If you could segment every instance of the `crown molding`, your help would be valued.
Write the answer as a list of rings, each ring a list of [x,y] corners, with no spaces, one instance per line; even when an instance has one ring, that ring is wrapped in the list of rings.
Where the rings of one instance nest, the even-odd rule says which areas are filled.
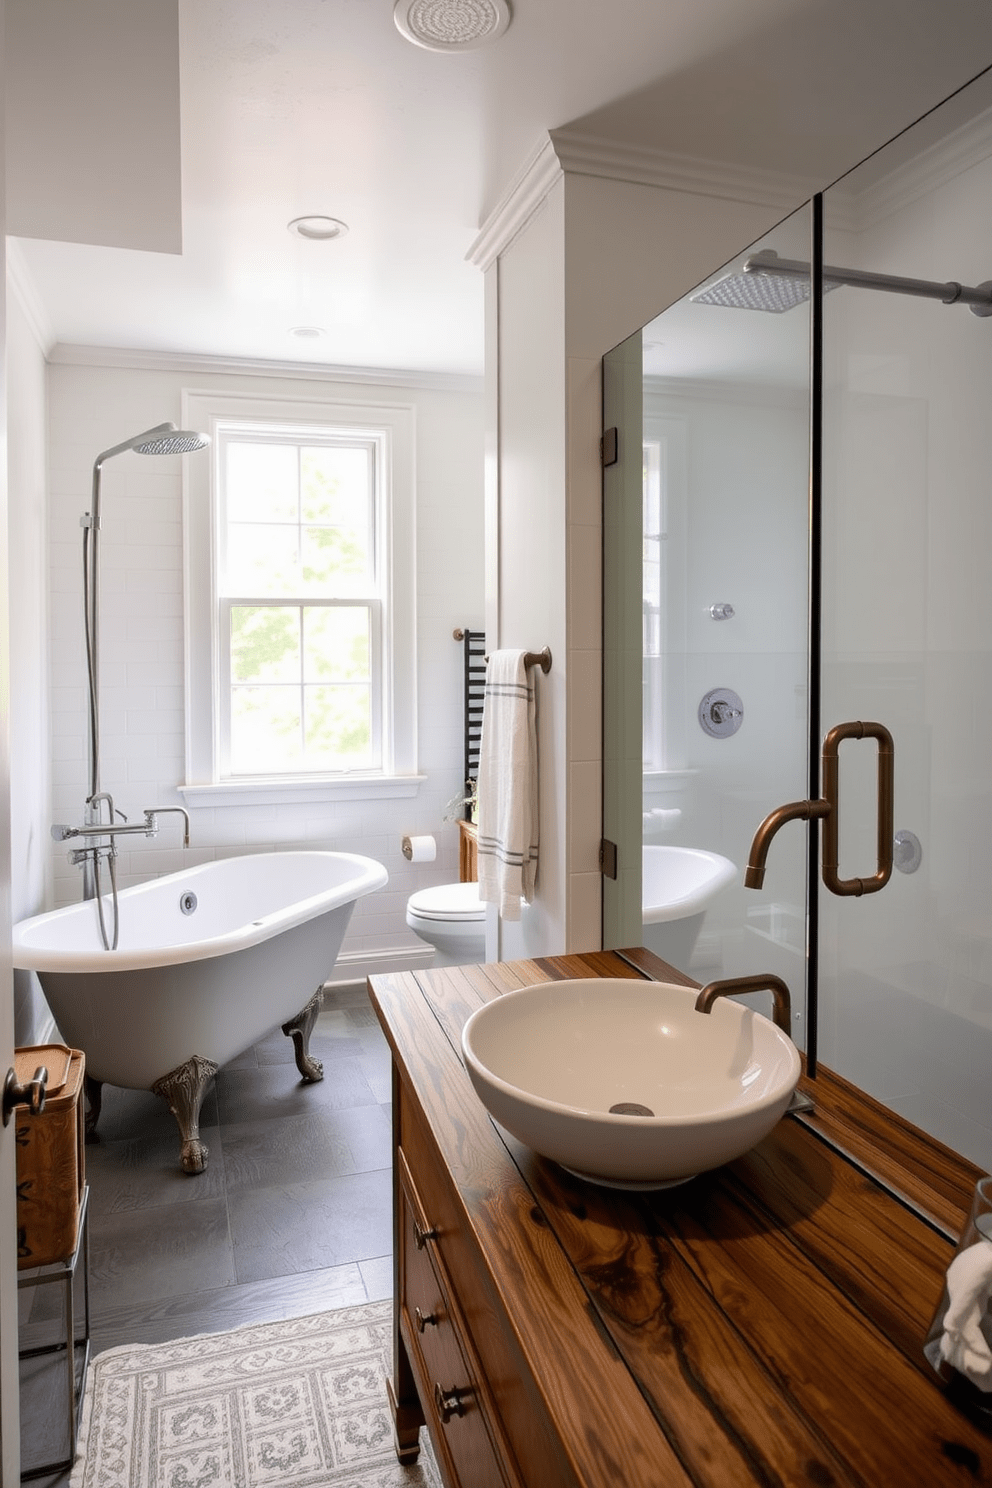
[[[48,363],[65,366],[88,366],[143,371],[164,371],[196,376],[208,373],[229,376],[264,377],[320,382],[391,386],[429,391],[476,393],[483,389],[483,374],[462,374],[319,364],[122,348],[79,345],[58,342],[48,352]]]
[[[19,244],[15,238],[7,237],[6,242],[6,270],[7,282],[44,357],[48,359],[56,339],[46,310],[30,272]]]
[[[935,191],[962,173],[992,157],[992,108],[963,125],[946,137],[861,191],[851,193],[857,229],[862,230],[875,226],[890,216]]]
[[[563,174],[551,137],[547,135],[518,173],[497,205],[486,219],[466,255],[466,260],[485,271],[509,245],[543,204],[551,190]]]
[[[568,173],[596,176],[701,196],[712,196],[789,211],[801,206],[822,184],[810,178],[677,154],[649,147],[617,142],[567,128],[552,131],[551,138],[563,170]]]
[[[484,270],[505,250],[543,204],[555,184],[567,174],[585,175],[703,196],[714,196],[780,210],[784,215],[802,205],[821,184],[806,178],[677,155],[646,147],[623,144],[566,128],[552,131],[531,154],[481,228],[466,256],[469,262]]]

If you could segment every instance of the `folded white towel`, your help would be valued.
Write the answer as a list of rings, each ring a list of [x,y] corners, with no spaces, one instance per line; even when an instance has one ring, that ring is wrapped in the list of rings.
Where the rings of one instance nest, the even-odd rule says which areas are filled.
[[[940,1356],[984,1392],[992,1394],[992,1353],[982,1328],[982,1321],[988,1310],[992,1285],[992,1245],[986,1240],[981,1240],[959,1253],[950,1264],[946,1277],[948,1304],[943,1321],[944,1331],[940,1340]]]
[[[478,772],[478,864],[479,896],[484,902],[496,904],[503,919],[520,919],[521,901],[533,899],[538,859],[538,774],[535,691],[524,661],[525,651],[503,650],[492,653],[488,661]]]

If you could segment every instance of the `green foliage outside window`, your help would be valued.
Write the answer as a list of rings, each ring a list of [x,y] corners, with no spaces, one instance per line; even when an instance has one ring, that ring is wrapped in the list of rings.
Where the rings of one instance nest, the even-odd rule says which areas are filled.
[[[227,447],[226,587],[230,598],[231,768],[238,773],[353,769],[373,765],[372,607],[369,597],[374,591],[372,452],[368,446],[231,443]]]

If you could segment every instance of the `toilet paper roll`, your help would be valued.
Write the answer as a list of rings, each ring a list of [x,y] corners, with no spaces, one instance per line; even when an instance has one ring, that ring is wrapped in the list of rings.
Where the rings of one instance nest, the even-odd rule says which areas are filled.
[[[436,859],[437,847],[435,838],[431,835],[421,835],[419,836],[404,836],[402,840],[402,851],[405,858],[413,862],[431,862]]]

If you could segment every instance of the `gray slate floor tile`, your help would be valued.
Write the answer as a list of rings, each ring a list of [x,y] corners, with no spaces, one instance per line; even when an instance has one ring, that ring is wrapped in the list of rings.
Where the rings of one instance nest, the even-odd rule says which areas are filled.
[[[392,1248],[391,1175],[388,1169],[367,1173],[353,1174],[312,1182],[245,1190],[229,1196],[230,1223],[238,1282],[246,1282],[338,1265],[349,1259],[362,1260],[381,1255]]]
[[[292,1042],[277,1031],[226,1065],[204,1096],[200,1130],[210,1149],[207,1171],[191,1177],[179,1169],[179,1129],[163,1101],[152,1093],[104,1086],[99,1141],[85,1148],[90,1197],[92,1335],[94,1352],[130,1343],[151,1343],[364,1302],[391,1295],[392,1280],[390,1056],[362,989],[350,987],[328,994],[311,1039],[311,1050],[325,1065],[325,1080],[307,1085],[296,1070]],[[24,1361],[32,1383],[21,1395],[24,1465],[51,1460],[63,1450],[51,1436],[63,1419],[56,1380]],[[48,1341],[61,1309],[61,1288],[43,1287],[24,1296],[20,1310],[26,1342]],[[42,1488],[66,1488],[67,1474],[38,1480]]]

